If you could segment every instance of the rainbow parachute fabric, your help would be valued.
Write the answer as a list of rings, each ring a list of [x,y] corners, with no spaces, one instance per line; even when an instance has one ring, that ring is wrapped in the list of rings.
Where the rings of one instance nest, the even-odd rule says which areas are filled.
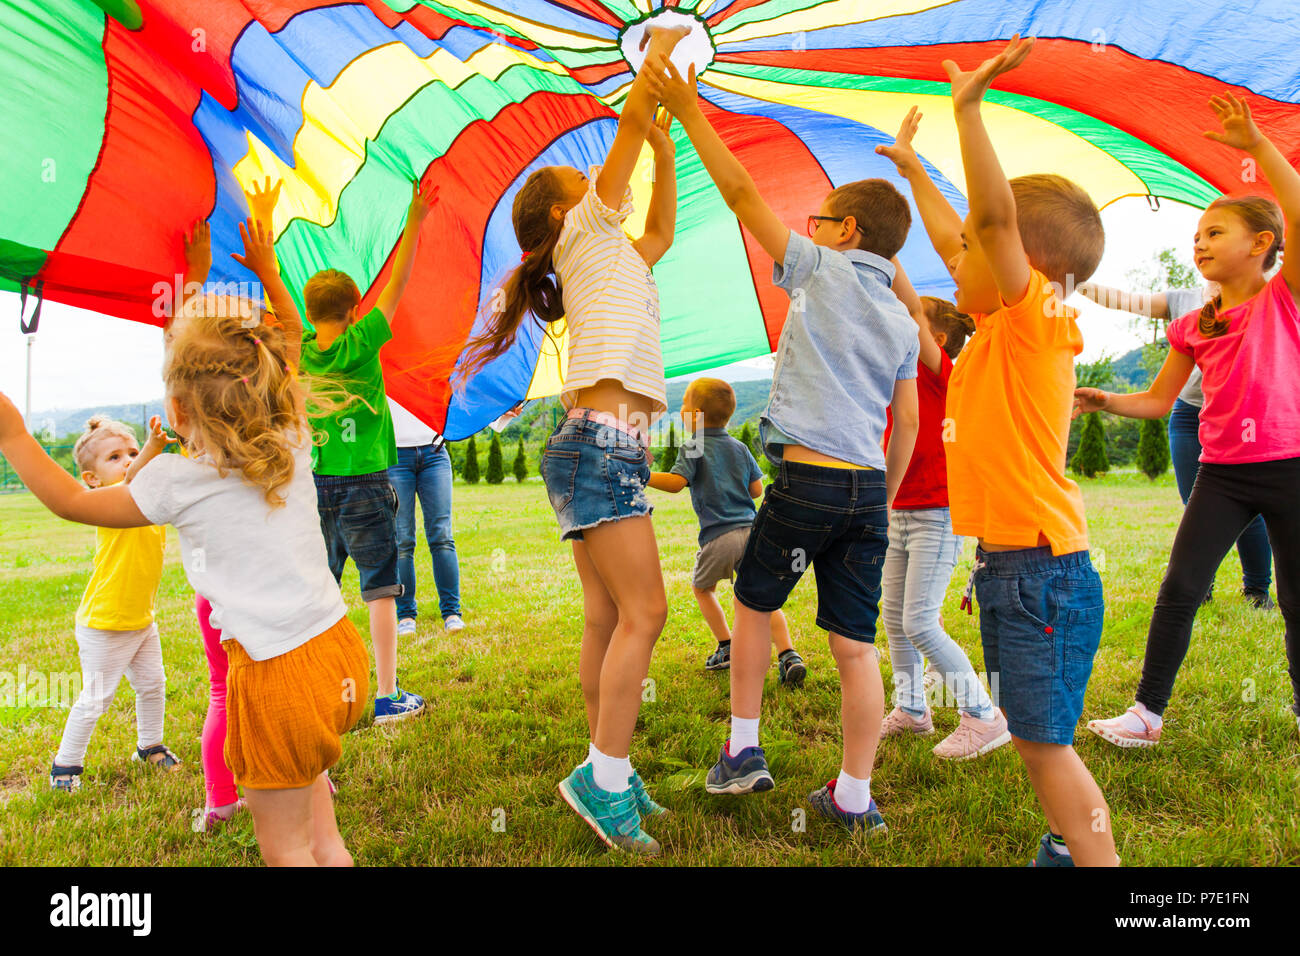
[[[183,270],[181,235],[195,220],[207,219],[213,235],[213,283],[253,281],[227,253],[239,248],[237,224],[248,216],[243,190],[267,176],[284,180],[274,226],[283,274],[294,293],[319,268],[342,268],[358,282],[368,308],[387,278],[414,179],[437,182],[440,201],[425,224],[415,270],[383,354],[388,393],[452,440],[473,433],[523,397],[557,392],[561,347],[530,324],[514,348],[453,395],[448,383],[456,356],[501,277],[520,257],[509,219],[512,197],[531,171],[546,164],[586,167],[603,161],[638,63],[637,41],[648,21],[671,17],[692,27],[681,54],[697,64],[704,110],[783,220],[798,229],[835,185],[875,175],[902,182],[873,147],[887,142],[912,103],[927,115],[915,144],[943,191],[963,210],[961,170],[942,59],[972,67],[1017,32],[1039,38],[1033,55],[989,94],[985,114],[1008,176],[1052,170],[1077,180],[1101,206],[1126,196],[1159,197],[1203,206],[1221,192],[1261,191],[1238,154],[1204,139],[1210,94],[1227,88],[1247,98],[1260,124],[1293,162],[1300,160],[1300,22],[1292,0],[1034,0],[690,0],[665,8],[655,0],[454,0],[331,2],[296,0],[0,0],[0,107],[9,132],[0,148],[0,285],[139,322],[161,324],[160,295]],[[665,363],[670,377],[773,351],[789,302],[771,284],[771,262],[727,210],[681,130],[676,126],[679,208],[675,245],[657,267]],[[916,227],[901,258],[921,292],[950,293],[947,272]],[[648,152],[633,187],[642,217],[650,191]]]

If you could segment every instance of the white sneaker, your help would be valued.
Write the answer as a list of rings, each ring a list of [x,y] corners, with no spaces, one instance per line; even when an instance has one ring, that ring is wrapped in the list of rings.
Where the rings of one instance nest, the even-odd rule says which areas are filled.
[[[444,627],[446,632],[455,632],[464,628],[465,624],[460,616],[454,614],[448,616],[444,621]]]
[[[398,636],[409,636],[416,634],[416,619],[406,618],[399,620],[397,631]]]

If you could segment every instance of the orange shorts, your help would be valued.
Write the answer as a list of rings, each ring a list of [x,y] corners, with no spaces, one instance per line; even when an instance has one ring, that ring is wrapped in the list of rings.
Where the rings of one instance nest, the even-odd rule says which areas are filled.
[[[238,785],[252,789],[289,789],[305,787],[336,762],[341,754],[341,737],[359,720],[369,696],[369,656],[353,624],[344,616],[335,625],[288,653],[263,661],[253,661],[235,640],[223,641],[229,663],[227,679],[227,733],[223,755]]]

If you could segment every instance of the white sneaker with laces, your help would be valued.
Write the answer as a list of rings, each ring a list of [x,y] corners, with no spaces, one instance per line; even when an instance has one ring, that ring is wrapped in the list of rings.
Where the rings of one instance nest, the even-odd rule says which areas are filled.
[[[465,624],[460,616],[454,614],[448,616],[444,621],[444,627],[446,632],[455,632],[464,628]]]
[[[397,632],[398,636],[409,636],[416,633],[416,623],[415,619],[407,618],[399,620]]]

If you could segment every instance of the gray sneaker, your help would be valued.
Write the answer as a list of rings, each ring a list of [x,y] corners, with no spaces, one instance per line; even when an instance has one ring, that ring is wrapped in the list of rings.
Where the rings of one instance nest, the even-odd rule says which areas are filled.
[[[729,754],[729,739],[721,751],[719,760],[710,770],[706,778],[706,792],[717,795],[732,795],[766,791],[774,788],[774,781],[767,765],[763,749],[757,746],[745,748],[734,757]]]

